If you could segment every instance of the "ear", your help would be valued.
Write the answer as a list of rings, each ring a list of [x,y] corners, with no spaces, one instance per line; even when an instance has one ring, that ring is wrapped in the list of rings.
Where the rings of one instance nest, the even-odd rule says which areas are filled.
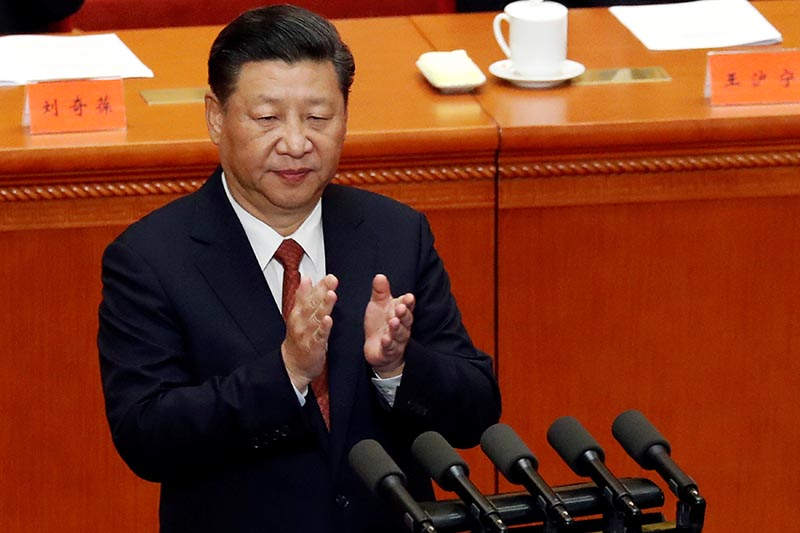
[[[211,91],[205,94],[205,111],[207,127],[211,141],[216,145],[219,145],[224,117],[224,111],[217,97]]]

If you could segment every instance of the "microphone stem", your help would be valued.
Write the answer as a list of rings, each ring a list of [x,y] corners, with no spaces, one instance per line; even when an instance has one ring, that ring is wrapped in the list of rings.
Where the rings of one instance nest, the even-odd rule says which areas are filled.
[[[585,457],[592,466],[591,473],[591,477],[595,483],[609,499],[609,502],[615,510],[630,518],[641,516],[641,511],[635,503],[627,490],[616,477],[612,475],[596,452],[590,450],[586,452]]]
[[[411,530],[415,532],[422,531],[426,533],[437,533],[432,524],[432,519],[411,496],[407,491],[401,479],[397,476],[386,476],[382,481],[380,487],[386,497],[392,501],[396,508],[404,513],[404,519]]]
[[[568,526],[573,524],[574,520],[570,515],[560,497],[539,477],[530,460],[521,460],[518,465],[525,475],[522,480],[522,484],[530,494],[534,496],[546,519]]]
[[[477,489],[461,467],[455,465],[450,468],[451,474],[457,482],[454,488],[455,492],[468,507],[470,514],[479,521],[479,523],[493,531],[500,533],[504,533],[508,531],[507,527],[500,518],[498,512],[494,507]]]

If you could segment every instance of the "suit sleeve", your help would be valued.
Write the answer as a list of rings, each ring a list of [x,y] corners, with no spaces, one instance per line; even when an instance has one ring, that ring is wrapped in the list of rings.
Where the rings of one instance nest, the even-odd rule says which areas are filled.
[[[439,431],[453,446],[467,448],[477,444],[483,431],[499,419],[501,408],[500,392],[493,370],[492,359],[473,345],[462,323],[461,315],[451,292],[449,277],[434,246],[434,239],[426,219],[420,214],[419,235],[419,251],[413,291],[416,298],[412,335],[405,355],[406,363],[401,384],[397,392],[393,414],[411,426],[415,434],[429,430]]]
[[[108,246],[103,259],[103,299],[99,312],[98,342],[102,383],[113,441],[122,457],[136,474],[151,481],[162,481],[234,461],[248,453],[283,453],[290,448],[298,449],[308,437],[305,417],[283,366],[279,351],[263,354],[223,375],[211,375],[202,379],[192,366],[185,313],[177,313],[159,278],[145,260],[123,241],[118,241]]]

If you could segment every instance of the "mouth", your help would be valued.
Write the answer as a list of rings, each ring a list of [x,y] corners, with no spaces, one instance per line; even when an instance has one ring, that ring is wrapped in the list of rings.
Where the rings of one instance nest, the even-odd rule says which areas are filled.
[[[286,169],[276,170],[275,173],[283,180],[290,183],[300,183],[313,171],[308,168],[299,168],[297,169]]]

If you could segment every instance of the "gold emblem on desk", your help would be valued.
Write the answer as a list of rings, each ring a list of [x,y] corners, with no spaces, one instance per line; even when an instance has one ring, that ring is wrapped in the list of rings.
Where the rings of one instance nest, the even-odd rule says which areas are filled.
[[[194,88],[179,88],[157,89],[142,90],[140,93],[147,103],[149,105],[178,104],[197,103],[203,103],[205,95],[209,89],[205,87],[196,87]]]
[[[610,69],[589,69],[581,75],[572,80],[573,85],[622,84],[627,83],[658,82],[671,81],[671,78],[664,68],[657,66],[649,67],[616,68]]]

